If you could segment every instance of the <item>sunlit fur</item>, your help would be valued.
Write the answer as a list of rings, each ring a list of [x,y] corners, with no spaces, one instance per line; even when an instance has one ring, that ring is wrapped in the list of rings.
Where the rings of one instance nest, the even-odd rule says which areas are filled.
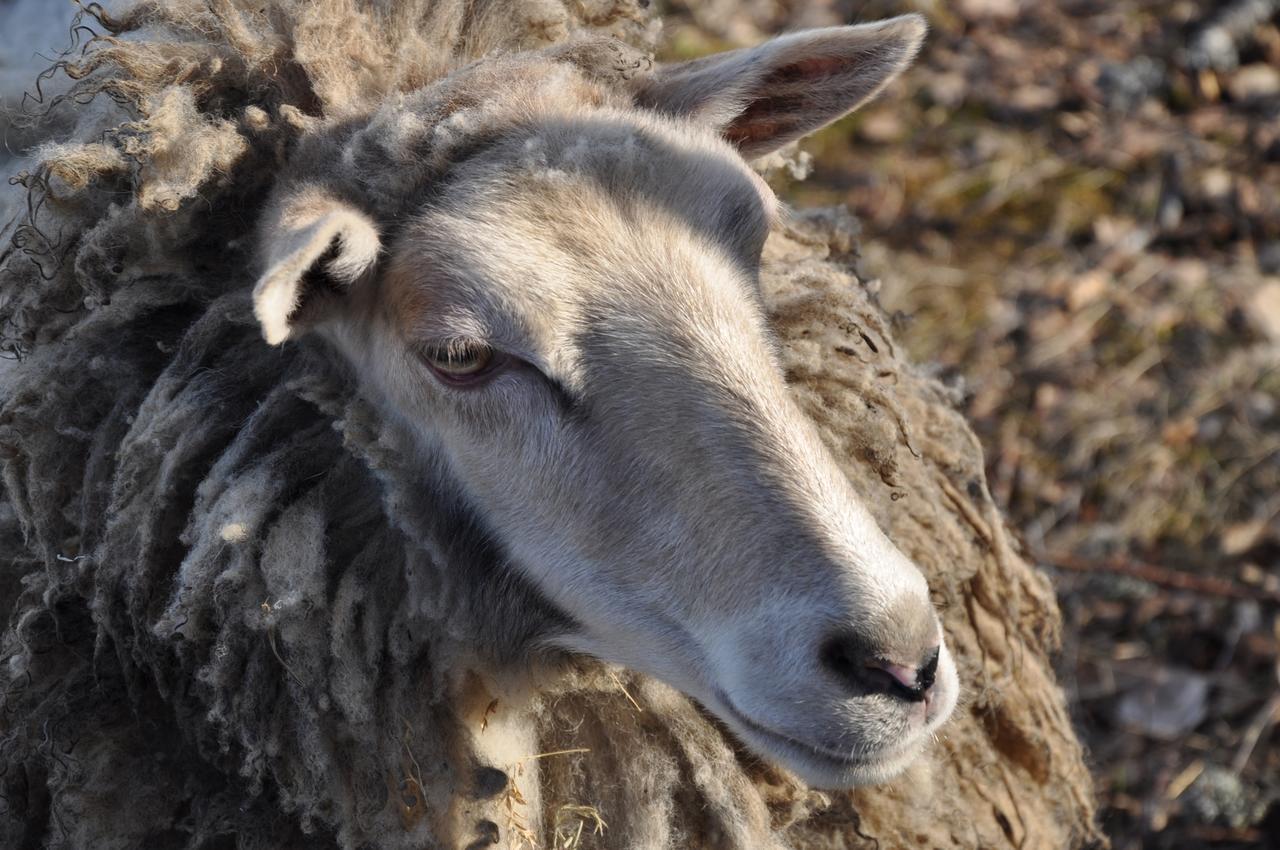
[[[663,679],[698,699],[755,750],[819,786],[878,782],[904,767],[953,709],[959,689],[954,664],[943,642],[936,687],[928,704],[852,689],[821,665],[820,648],[830,634],[853,631],[885,658],[920,659],[941,639],[923,575],[881,532],[788,392],[759,300],[756,278],[762,242],[780,212],[777,200],[744,161],[832,121],[877,91],[908,62],[924,34],[918,18],[797,34],[748,52],[658,71],[620,86],[598,84],[555,55],[523,54],[479,63],[437,86],[385,104],[363,124],[317,133],[293,174],[285,176],[261,231],[263,268],[254,306],[270,343],[311,333],[328,339],[353,365],[371,397],[418,436],[424,458],[441,458],[468,508],[521,572],[572,622],[547,643],[618,662]],[[424,348],[457,338],[481,341],[513,359],[480,387],[447,387],[422,361]]]

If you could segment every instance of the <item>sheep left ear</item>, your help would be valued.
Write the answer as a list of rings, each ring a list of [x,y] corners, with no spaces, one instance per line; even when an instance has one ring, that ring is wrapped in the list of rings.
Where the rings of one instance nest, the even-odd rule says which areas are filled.
[[[911,63],[928,30],[923,16],[911,14],[869,24],[808,30],[779,37],[754,48],[730,51],[696,60],[663,66],[639,86],[637,102],[661,112],[686,116],[713,126],[748,159],[765,155],[842,117],[878,93]]]
[[[264,271],[253,288],[253,308],[267,342],[276,345],[331,318],[357,282],[375,267],[381,246],[377,226],[362,210],[316,189],[305,189],[288,194],[269,207],[259,231]]]

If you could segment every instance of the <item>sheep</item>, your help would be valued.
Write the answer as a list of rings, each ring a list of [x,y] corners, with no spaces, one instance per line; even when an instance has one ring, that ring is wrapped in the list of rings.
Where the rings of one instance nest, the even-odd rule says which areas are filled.
[[[917,19],[797,34],[715,59],[654,68],[652,19],[636,4],[169,2],[92,15],[106,32],[67,68],[75,129],[21,178],[32,199],[2,258],[4,345],[24,355],[0,412],[5,488],[0,530],[13,553],[0,582],[13,613],[4,638],[4,839],[16,846],[474,846],[595,841],[598,846],[844,846],[864,835],[897,844],[1067,843],[1093,838],[1087,774],[1045,659],[1056,623],[1050,588],[1017,559],[983,484],[980,453],[943,387],[903,362],[869,294],[848,269],[854,226],[837,212],[788,217],[743,160],[772,152],[872,97],[909,60],[923,32]],[[126,113],[82,107],[103,94]],[[952,724],[960,680],[973,692]],[[971,771],[1002,782],[962,784]]]

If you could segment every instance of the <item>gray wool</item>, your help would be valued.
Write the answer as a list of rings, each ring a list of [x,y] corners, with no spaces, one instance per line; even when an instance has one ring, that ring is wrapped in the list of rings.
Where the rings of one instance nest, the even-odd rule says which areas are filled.
[[[541,48],[590,77],[625,80],[657,35],[644,0],[142,0],[119,18],[89,13],[99,36],[64,62],[71,85],[28,130],[46,140],[21,178],[22,214],[0,228],[0,348],[23,359],[0,383],[0,734],[0,848],[388,848],[520,846],[523,827],[545,847],[583,825],[585,846],[621,848],[715,847],[1008,846],[1016,823],[1027,846],[1062,846],[1093,834],[1088,778],[1047,660],[1059,624],[1051,590],[1014,552],[984,485],[981,451],[944,390],[896,353],[880,311],[852,271],[854,223],[834,213],[797,216],[771,238],[763,284],[796,393],[880,522],[948,602],[943,619],[972,697],[921,769],[895,786],[826,795],[749,756],[695,703],[665,685],[584,659],[543,656],[536,647],[563,619],[518,577],[429,462],[406,462],[406,438],[361,398],[345,368],[320,343],[268,348],[249,309],[255,217],[310,127],[381,119],[376,105],[407,96],[488,54]],[[480,754],[478,734],[506,737],[517,757],[497,763]],[[503,694],[493,681],[514,670],[535,683],[520,700]],[[374,169],[391,197],[404,174]],[[525,800],[512,790],[521,777],[539,796]],[[994,795],[961,778],[985,775]],[[999,664],[1020,658],[1017,678]],[[592,811],[608,825],[596,836]]]

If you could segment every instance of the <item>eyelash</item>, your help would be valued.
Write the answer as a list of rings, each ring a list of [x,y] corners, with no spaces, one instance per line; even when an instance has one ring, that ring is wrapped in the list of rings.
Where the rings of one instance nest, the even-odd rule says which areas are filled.
[[[479,341],[464,339],[454,339],[424,345],[420,350],[420,359],[439,381],[450,387],[465,389],[479,388],[488,382],[494,375],[511,368],[524,368],[546,384],[555,397],[558,405],[566,412],[580,413],[582,409],[581,401],[561,382],[527,361],[505,353]],[[469,349],[481,349],[490,357],[482,368],[463,374],[451,373],[442,365]]]
[[[421,348],[420,355],[423,362],[441,382],[454,387],[467,387],[480,385],[507,364],[511,358],[486,344],[470,340],[449,340],[444,342],[430,344]]]

